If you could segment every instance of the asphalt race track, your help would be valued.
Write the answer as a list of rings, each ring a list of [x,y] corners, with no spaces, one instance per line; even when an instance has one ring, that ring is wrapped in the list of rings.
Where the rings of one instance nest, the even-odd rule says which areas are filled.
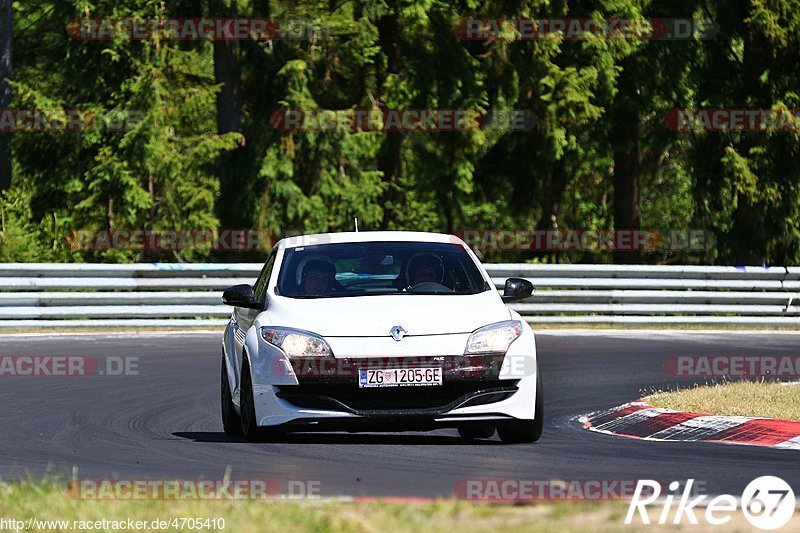
[[[451,496],[455,484],[464,479],[674,480],[693,478],[705,484],[708,492],[740,494],[749,481],[763,475],[780,475],[800,494],[800,451],[700,443],[660,443],[609,436],[585,431],[575,419],[580,415],[637,399],[641,389],[671,387],[681,382],[664,371],[665,358],[674,355],[800,355],[800,334],[623,332],[543,333],[538,334],[540,364],[544,379],[546,422],[543,438],[534,445],[501,445],[497,438],[477,444],[463,442],[453,429],[427,433],[373,434],[305,434],[288,437],[279,443],[248,444],[222,433],[219,411],[220,334],[20,336],[0,336],[0,355],[84,355],[103,360],[108,357],[138,357],[138,376],[0,377],[0,398],[3,408],[0,447],[0,476],[6,480],[35,475],[69,475],[76,466],[80,478],[221,479],[230,464],[233,478],[319,481],[322,495],[379,496]]]

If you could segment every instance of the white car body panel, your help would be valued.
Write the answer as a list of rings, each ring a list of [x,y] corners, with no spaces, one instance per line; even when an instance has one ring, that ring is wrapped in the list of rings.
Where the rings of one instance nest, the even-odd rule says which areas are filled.
[[[271,326],[301,329],[321,335],[331,347],[334,358],[355,360],[371,358],[410,357],[463,357],[468,338],[473,331],[490,324],[517,319],[523,323],[523,333],[511,344],[502,361],[499,373],[500,380],[515,380],[518,391],[498,402],[459,407],[430,416],[430,422],[446,425],[450,422],[528,420],[536,418],[537,372],[535,336],[529,325],[505,305],[479,261],[460,239],[449,235],[412,232],[362,232],[313,235],[286,239],[276,245],[274,267],[267,286],[267,306],[264,311],[252,313],[252,324],[236,322],[236,311],[223,336],[223,351],[233,403],[239,412],[242,359],[245,354],[249,361],[256,415],[259,426],[272,426],[309,420],[307,430],[324,419],[348,421],[365,417],[346,410],[299,407],[278,396],[281,387],[301,385],[286,355],[278,348],[265,341],[260,334],[260,327]],[[458,244],[467,251],[490,288],[477,294],[411,295],[407,294],[301,299],[276,294],[277,279],[287,248],[327,244],[372,241],[432,242]],[[399,341],[393,339],[388,330],[396,325],[402,326],[407,334]],[[424,394],[425,387],[409,387],[408,394]]]
[[[491,290],[474,295],[389,295],[361,296],[349,298],[296,299],[278,296],[274,296],[270,299],[267,317],[272,320],[274,325],[304,329],[326,337],[386,337],[391,326],[401,323],[409,336],[432,335],[459,333],[470,333],[476,329],[490,323],[510,319],[510,313],[506,307],[504,316],[498,312],[497,304],[500,300],[496,291]],[[442,309],[447,309],[447,313],[442,313]]]

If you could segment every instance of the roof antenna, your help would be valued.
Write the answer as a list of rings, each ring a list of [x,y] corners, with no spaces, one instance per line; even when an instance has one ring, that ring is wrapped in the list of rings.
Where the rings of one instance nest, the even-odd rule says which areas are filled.
[[[358,218],[356,217],[354,218],[355,232],[358,232]]]

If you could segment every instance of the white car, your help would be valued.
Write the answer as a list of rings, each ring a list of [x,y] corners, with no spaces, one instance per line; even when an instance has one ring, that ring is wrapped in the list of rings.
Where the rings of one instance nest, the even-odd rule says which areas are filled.
[[[451,235],[414,232],[353,232],[301,236],[280,240],[270,252],[255,286],[238,285],[225,290],[222,301],[234,308],[224,334],[221,373],[222,420],[226,433],[244,435],[247,441],[269,439],[290,431],[425,431],[445,427],[455,428],[466,439],[491,438],[496,429],[502,442],[519,443],[539,440],[543,424],[541,379],[538,370],[534,333],[526,322],[504,304],[531,296],[534,286],[525,279],[509,278],[502,298],[477,258],[461,239]]]

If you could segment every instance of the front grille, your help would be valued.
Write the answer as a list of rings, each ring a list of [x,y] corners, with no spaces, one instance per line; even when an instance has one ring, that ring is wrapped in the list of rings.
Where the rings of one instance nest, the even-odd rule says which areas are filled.
[[[290,358],[293,372],[301,385],[347,385],[357,383],[360,369],[377,369],[441,367],[444,381],[497,382],[505,355],[501,353],[474,355],[420,356],[356,357],[322,357]]]
[[[434,414],[447,411],[462,405],[480,405],[502,401],[517,392],[517,380],[484,380],[482,381],[463,381],[447,382],[441,386],[411,387],[360,388],[355,384],[338,384],[279,386],[277,396],[295,406],[303,408],[347,410],[361,415],[380,414]]]

